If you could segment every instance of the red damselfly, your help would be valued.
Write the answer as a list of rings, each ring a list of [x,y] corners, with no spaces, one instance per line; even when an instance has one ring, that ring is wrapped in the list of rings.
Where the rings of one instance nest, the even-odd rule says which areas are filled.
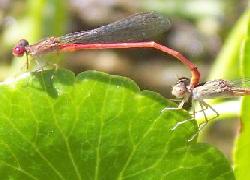
[[[17,44],[12,51],[13,55],[19,57],[25,54],[27,55],[36,56],[52,52],[73,52],[78,50],[89,49],[107,49],[130,48],[152,48],[156,49],[173,56],[179,60],[184,64],[190,69],[192,75],[190,83],[190,87],[195,87],[199,82],[200,78],[200,74],[196,66],[189,60],[180,53],[172,49],[158,43],[152,41],[152,38],[157,35],[166,31],[170,27],[170,23],[169,19],[162,15],[154,12],[149,12],[147,13],[139,13],[117,21],[113,23],[91,30],[71,33],[58,37],[49,37],[33,45],[29,45],[28,41],[24,39],[20,40]],[[27,57],[27,59],[27,69],[29,62]]]

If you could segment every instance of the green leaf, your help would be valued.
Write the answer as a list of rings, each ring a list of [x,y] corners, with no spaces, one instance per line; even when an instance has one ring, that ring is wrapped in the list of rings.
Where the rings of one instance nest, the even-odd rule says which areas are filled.
[[[250,97],[244,97],[242,103],[242,107],[241,126],[241,130],[239,135],[236,141],[236,145],[234,151],[234,163],[236,175],[237,179],[241,180],[250,179],[250,175],[249,168],[250,164],[249,161],[250,143],[249,145],[250,129],[250,125],[249,121],[250,117],[249,111],[250,103]],[[241,69],[243,77],[250,77],[250,29],[249,25],[250,21],[250,17],[248,17],[248,35],[242,44],[242,48]]]
[[[33,179],[40,180],[49,179],[53,180],[60,179],[68,180],[81,179],[164,179],[172,180],[183,179],[227,179],[235,179],[230,165],[222,153],[206,144],[199,144],[194,141],[190,142],[186,141],[198,130],[195,121],[190,121],[180,126],[175,130],[171,130],[177,122],[190,118],[187,112],[180,110],[168,110],[161,112],[164,107],[175,107],[175,104],[168,101],[156,93],[148,91],[140,91],[134,82],[126,78],[106,74],[94,71],[89,71],[79,74],[76,78],[72,72],[64,70],[48,71],[24,74],[16,79],[7,81],[0,85],[0,179]]]

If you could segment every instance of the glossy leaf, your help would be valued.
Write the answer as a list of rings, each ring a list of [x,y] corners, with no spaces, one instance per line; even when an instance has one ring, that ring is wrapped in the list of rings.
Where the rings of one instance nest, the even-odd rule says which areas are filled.
[[[76,78],[72,72],[64,70],[46,71],[23,75],[14,80],[10,80],[0,85],[0,179],[34,179],[39,180],[49,179],[53,180],[60,179],[68,180],[81,179],[164,179],[172,180],[183,179],[228,179],[234,179],[230,165],[222,153],[206,144],[197,144],[194,139],[191,143],[187,141],[197,130],[196,122],[191,121],[180,126],[175,130],[171,130],[177,122],[190,118],[189,114],[181,110],[168,110],[161,112],[164,107],[172,107],[176,105],[168,101],[156,93],[148,91],[141,91],[133,81],[119,76],[114,76],[94,71],[89,71],[79,74]]]

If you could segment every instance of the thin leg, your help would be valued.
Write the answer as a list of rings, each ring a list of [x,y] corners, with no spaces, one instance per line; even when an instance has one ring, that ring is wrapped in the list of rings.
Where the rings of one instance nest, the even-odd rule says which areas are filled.
[[[167,110],[178,110],[182,109],[183,105],[187,102],[188,102],[189,99],[191,94],[187,95],[181,100],[181,101],[178,106],[179,107],[165,107],[165,108],[160,111],[163,112]]]
[[[186,123],[191,121],[195,121],[195,119],[193,118],[189,118],[191,119],[187,119],[176,123],[175,126],[174,126],[170,129],[173,131],[179,126]]]
[[[183,105],[188,101],[184,98],[180,103],[178,106],[179,109],[182,109]]]
[[[24,71],[28,72],[29,68],[29,66],[30,62],[28,58],[28,54],[26,53],[25,52],[26,59],[26,63],[23,65],[22,66],[20,69],[22,72]]]
[[[26,53],[25,52],[26,58],[26,70],[28,71],[30,63],[28,58],[28,54]]]
[[[187,119],[176,123],[174,127],[171,128],[171,130],[174,130],[179,126],[186,123],[191,121],[195,121],[195,106],[192,106],[193,116],[193,118]],[[192,99],[192,104],[194,104],[193,100]]]
[[[219,114],[212,106],[208,104],[204,101],[199,101],[200,106],[201,108],[201,112],[202,110],[205,120],[205,122],[201,124],[200,125],[198,130],[197,133],[196,133],[187,141],[192,141],[199,133],[199,132],[203,130],[204,128],[208,123],[210,121],[218,117],[219,115]],[[217,115],[213,117],[209,119],[208,119],[205,112],[206,109],[210,109]],[[205,109],[204,107],[205,105]]]
[[[195,119],[196,113],[200,112],[204,112],[205,110],[210,108],[210,106],[205,106],[205,109],[202,105],[203,109],[202,110],[196,111],[195,108],[194,104],[194,100],[192,100],[192,105],[193,103],[192,109],[193,113],[190,114],[194,117],[193,118],[187,119],[177,123],[176,124],[172,129],[171,127],[171,130],[175,130],[177,127],[185,123],[190,121],[194,121]],[[214,117],[215,118],[218,116]],[[178,109],[177,107],[176,109]]]
[[[178,110],[182,109],[182,107],[186,101],[185,99],[182,99],[180,105],[179,103],[178,107],[165,107],[165,108],[161,110],[161,114],[162,113],[169,110]]]
[[[56,64],[52,64],[54,71],[54,72],[51,77],[51,81],[52,80],[55,78],[55,74],[58,70],[58,65]]]
[[[38,68],[34,70],[34,72],[38,72],[43,71],[45,66],[41,65],[37,59],[34,59],[37,67]]]
[[[208,123],[208,119],[206,115],[204,106],[203,105],[202,101],[199,101],[199,104],[200,106],[205,119],[205,122],[203,123],[199,126],[199,131],[198,132],[202,130],[207,124]]]
[[[193,115],[193,119],[195,119],[195,113],[196,115],[195,107],[195,103],[193,99],[192,100],[192,107]]]
[[[210,108],[205,106],[204,110],[195,111],[196,114],[208,109],[210,109]]]
[[[216,116],[210,119],[209,120],[217,118],[219,115],[219,114],[212,106],[208,104],[204,101],[201,101],[201,102],[206,108],[207,109],[211,109],[216,115]]]
[[[199,132],[204,128],[208,121],[207,117],[205,113],[205,110],[202,103],[201,102],[200,100],[199,103],[199,104],[201,108],[201,110],[204,116],[205,120],[206,120],[204,124],[200,125],[198,131],[194,134],[192,135],[190,139],[188,139],[189,142],[193,140],[197,135],[198,137]]]
[[[181,102],[183,100],[181,99],[167,99],[175,102]]]

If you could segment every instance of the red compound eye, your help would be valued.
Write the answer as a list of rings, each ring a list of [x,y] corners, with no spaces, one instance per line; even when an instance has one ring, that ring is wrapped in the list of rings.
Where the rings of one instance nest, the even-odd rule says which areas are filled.
[[[23,47],[18,47],[18,46],[14,48],[13,47],[12,53],[14,56],[19,57],[23,56],[26,51],[27,50]]]
[[[19,57],[23,56],[26,51],[26,48],[25,47],[29,45],[28,41],[24,39],[20,40],[16,46],[12,49],[12,54],[17,57]]]

